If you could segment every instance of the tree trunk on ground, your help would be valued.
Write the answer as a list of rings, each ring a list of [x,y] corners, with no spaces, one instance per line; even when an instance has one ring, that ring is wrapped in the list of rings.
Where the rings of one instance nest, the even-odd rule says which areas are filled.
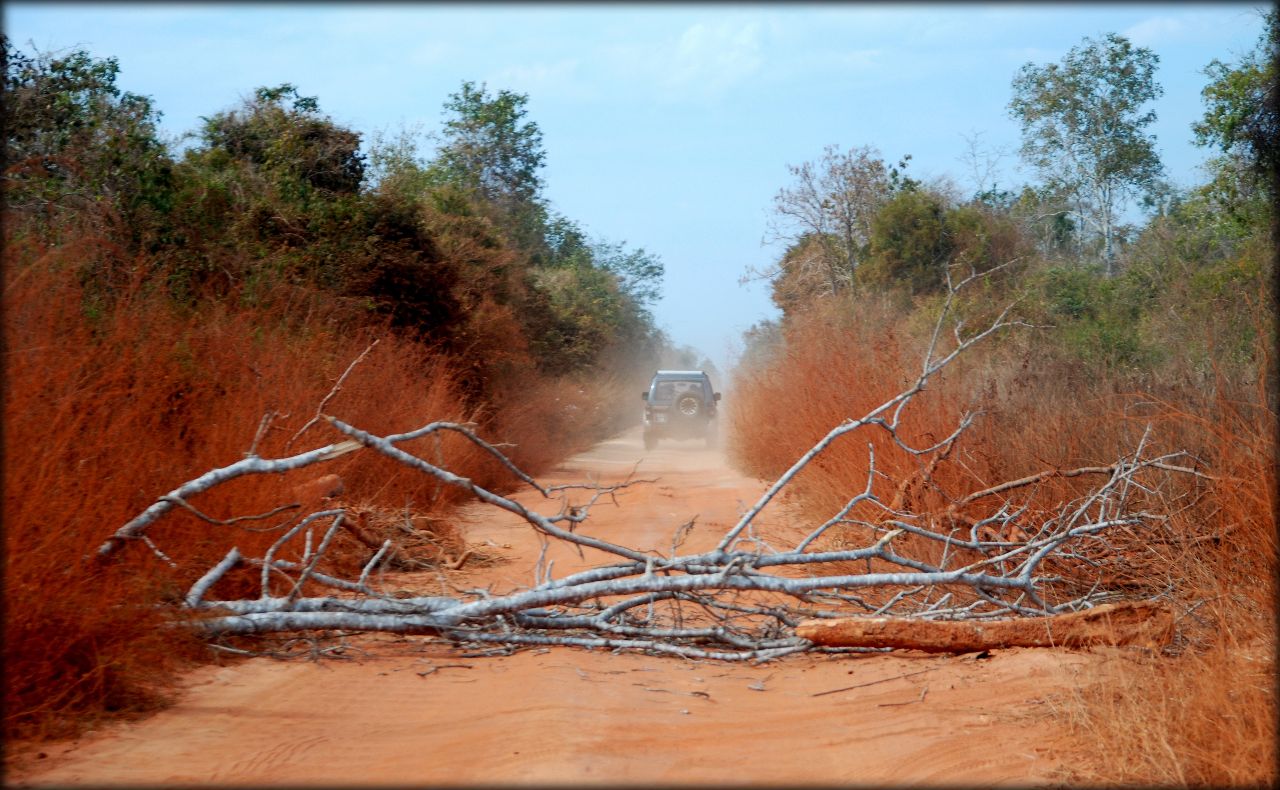
[[[1044,618],[934,621],[892,617],[860,617],[803,621],[797,626],[796,635],[820,645],[846,647],[883,647],[914,649],[930,652],[960,653],[1010,647],[1079,647],[1093,645],[1135,645],[1154,648],[1168,644],[1173,635],[1173,614],[1167,609],[1151,602],[1103,604],[1086,610]]]

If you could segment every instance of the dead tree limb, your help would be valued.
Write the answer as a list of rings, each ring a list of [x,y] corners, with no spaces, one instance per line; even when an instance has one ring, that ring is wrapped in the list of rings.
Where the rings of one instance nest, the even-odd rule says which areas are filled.
[[[617,484],[542,485],[468,425],[436,421],[404,433],[379,436],[330,415],[323,418],[347,440],[279,460],[250,457],[182,484],[116,531],[98,551],[105,556],[176,506],[190,507],[187,498],[242,475],[282,472],[328,461],[363,447],[524,521],[546,541],[603,553],[603,564],[559,578],[540,556],[531,586],[497,594],[487,589],[442,596],[398,597],[370,583],[371,572],[384,558],[408,549],[353,530],[373,554],[354,581],[325,568],[326,554],[349,515],[341,506],[311,513],[283,532],[262,557],[244,557],[235,549],[192,584],[179,623],[210,636],[306,631],[378,631],[434,635],[454,643],[516,649],[533,645],[564,645],[717,659],[762,661],[804,650],[850,650],[904,647],[971,650],[992,647],[979,635],[1045,634],[1049,644],[1090,643],[1094,636],[1070,637],[1059,630],[1065,622],[1085,628],[1123,616],[1103,603],[1117,596],[1104,585],[1102,564],[1091,559],[1112,552],[1114,536],[1151,529],[1166,517],[1158,510],[1171,476],[1199,472],[1176,464],[1184,453],[1151,454],[1146,433],[1133,452],[1108,465],[1042,472],[975,491],[943,491],[935,479],[936,469],[964,436],[974,417],[965,413],[952,433],[928,447],[912,447],[900,435],[907,407],[940,371],[975,343],[1020,323],[1005,309],[988,326],[968,334],[957,320],[947,341],[944,331],[956,292],[980,274],[953,285],[948,273],[949,293],[915,381],[864,415],[833,428],[781,475],[707,551],[680,554],[686,524],[673,524],[669,552],[635,549],[592,534],[590,513],[628,486],[649,482],[628,478]],[[859,431],[877,431],[922,461],[919,474],[905,483],[886,482],[869,447],[866,485],[831,517],[806,529],[795,547],[778,550],[756,533],[758,516],[795,477],[839,437]],[[539,494],[549,507],[540,509],[491,490],[405,448],[405,442],[449,432],[462,436]],[[1098,478],[1080,495],[1045,507],[1016,506],[999,496],[1052,478]],[[209,590],[239,564],[259,569],[262,592],[251,600],[209,600]],[[930,487],[953,505],[943,513],[916,512],[911,486]],[[827,641],[827,634],[852,630],[864,635],[856,643]],[[282,561],[277,555],[300,542],[301,562]],[[312,531],[322,519],[328,525],[313,549]],[[272,595],[271,579],[284,580],[283,595]],[[839,544],[828,540],[835,529],[846,529]],[[327,595],[308,594],[318,586],[336,591]],[[1159,628],[1142,632],[1158,643]],[[862,536],[862,544],[848,545],[849,535]],[[571,491],[586,501],[570,504]]]
[[[343,441],[282,459],[263,459],[254,455],[222,468],[212,470],[184,484],[164,495],[140,514],[120,528],[97,549],[97,556],[104,557],[114,552],[128,539],[140,537],[148,526],[176,506],[177,502],[183,502],[192,496],[234,479],[251,474],[271,474],[280,473],[335,459],[349,453],[360,449],[360,444],[352,441]]]
[[[358,364],[364,360],[378,343],[380,339],[374,339],[366,349],[353,360],[339,377],[333,387],[321,400],[314,415],[284,444],[285,451],[304,433],[313,425],[319,422],[322,418],[324,409],[332,398],[336,396],[341,390],[344,382]]]
[[[1089,609],[1041,618],[1008,619],[980,621],[968,620],[932,621],[904,618],[867,617],[803,621],[796,629],[797,636],[825,646],[906,648],[932,652],[961,653],[1012,647],[1080,647],[1094,645],[1137,645],[1150,648],[1162,647],[1172,641],[1174,618],[1170,609],[1151,602],[1105,604]]]

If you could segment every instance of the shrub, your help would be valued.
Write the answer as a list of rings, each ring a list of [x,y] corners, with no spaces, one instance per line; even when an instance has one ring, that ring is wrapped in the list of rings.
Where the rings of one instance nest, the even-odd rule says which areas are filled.
[[[962,409],[977,409],[980,415],[933,477],[954,496],[1045,469],[1107,464],[1134,450],[1149,424],[1148,453],[1188,450],[1213,481],[1178,481],[1163,494],[1170,519],[1164,528],[1126,543],[1113,580],[1128,596],[1163,599],[1179,611],[1178,656],[1127,657],[1067,696],[1059,711],[1094,748],[1072,779],[1202,784],[1271,783],[1275,781],[1275,612],[1277,424],[1263,371],[1274,369],[1273,349],[1259,339],[1242,360],[1235,332],[1216,333],[1207,321],[1184,329],[1208,349],[1211,376],[1187,379],[1190,351],[1168,340],[1160,358],[1135,356],[1133,369],[1116,366],[1117,349],[1099,342],[1105,354],[1070,333],[1071,326],[1133,334],[1141,311],[1123,309],[1132,303],[1122,284],[1082,269],[1042,272],[1044,301],[1029,308],[1056,311],[1064,328],[1013,334],[970,350],[904,412],[905,438],[918,444],[948,435]],[[903,303],[883,294],[863,294],[852,309],[821,301],[785,323],[784,342],[735,378],[735,397],[726,409],[733,426],[730,455],[743,470],[766,478],[776,477],[833,426],[859,416],[901,390],[918,368],[933,302],[921,302],[904,314]],[[879,495],[885,502],[914,470],[912,459],[872,431],[845,436],[796,477],[792,501],[809,519],[827,519],[865,485],[868,441],[875,447]],[[1274,317],[1262,301],[1235,298],[1232,320],[1252,325],[1254,338],[1268,338]],[[1030,507],[1078,496],[1085,481],[1050,480],[1036,491]],[[942,508],[947,501],[927,498],[911,503],[918,513]]]
[[[98,716],[155,706],[171,673],[185,661],[205,656],[197,642],[164,625],[156,603],[175,600],[234,544],[246,553],[263,551],[278,533],[209,524],[175,510],[148,530],[154,544],[177,564],[173,568],[140,542],[128,545],[109,563],[92,561],[95,546],[164,492],[209,469],[234,462],[248,450],[264,414],[277,414],[256,448],[265,458],[322,445],[341,436],[322,422],[293,439],[352,360],[375,340],[379,341],[324,408],[344,420],[374,432],[400,432],[436,419],[480,419],[485,436],[512,444],[511,458],[534,474],[559,458],[564,448],[582,445],[600,426],[571,418],[562,388],[527,379],[524,391],[493,409],[467,406],[453,383],[456,362],[418,343],[363,323],[366,315],[313,291],[288,285],[189,306],[172,302],[146,278],[144,265],[107,300],[94,300],[81,283],[85,245],[49,250],[32,243],[12,243],[4,274],[3,315],[7,358],[3,455],[6,616],[4,647],[7,734],[67,734]],[[347,499],[372,506],[435,513],[458,502],[461,495],[374,453],[354,453],[327,468],[344,477]],[[291,499],[290,489],[317,473],[308,468],[284,475],[241,479],[196,497],[192,504],[216,518],[263,512]],[[455,436],[441,443],[443,462],[483,486],[503,490],[513,479],[495,462]],[[424,438],[416,449],[434,458],[435,449]]]

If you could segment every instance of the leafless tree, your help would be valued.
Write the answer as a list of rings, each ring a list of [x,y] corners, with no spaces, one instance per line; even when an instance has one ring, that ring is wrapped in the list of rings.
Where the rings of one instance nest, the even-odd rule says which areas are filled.
[[[1003,160],[1008,157],[1009,152],[1005,147],[985,145],[982,140],[984,131],[974,131],[970,134],[960,134],[965,144],[964,153],[958,158],[966,166],[975,195],[981,195],[996,188]]]
[[[766,241],[785,241],[791,250],[772,271],[758,273],[771,279],[788,277],[806,283],[808,288],[819,294],[835,294],[850,286],[863,247],[869,239],[871,219],[879,206],[888,198],[891,188],[890,171],[876,148],[865,146],[842,152],[837,145],[828,145],[819,161],[787,166],[795,180],[793,186],[779,190],[774,200],[774,215]]]

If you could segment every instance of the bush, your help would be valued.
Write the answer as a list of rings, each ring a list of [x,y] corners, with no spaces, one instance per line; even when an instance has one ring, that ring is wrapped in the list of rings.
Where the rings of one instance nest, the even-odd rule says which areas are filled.
[[[466,404],[454,385],[456,362],[413,341],[363,323],[365,315],[313,291],[286,285],[191,306],[176,304],[140,274],[106,301],[92,300],[81,283],[84,246],[47,250],[35,244],[11,243],[3,294],[4,331],[9,363],[6,379],[4,452],[6,735],[67,734],[98,716],[155,706],[175,668],[205,654],[194,641],[164,626],[156,603],[175,600],[234,544],[246,553],[264,550],[277,533],[209,525],[179,510],[163,518],[147,534],[178,566],[173,569],[139,542],[126,546],[115,561],[100,564],[88,559],[107,536],[165,492],[200,473],[243,457],[264,414],[278,414],[257,448],[264,458],[324,445],[341,435],[319,424],[289,444],[342,372],[376,338],[378,343],[325,408],[327,412],[375,433],[406,430],[436,419],[481,419],[486,437],[512,444],[511,459],[535,474],[576,446],[594,440],[603,424],[580,417],[597,394],[582,391],[574,404],[565,403],[563,388],[529,378],[519,397],[480,411]],[[378,455],[357,452],[330,465],[345,480],[348,499],[373,506],[435,513],[457,502],[461,495]],[[195,498],[200,510],[219,517],[265,511],[291,499],[290,488],[316,475],[313,469],[238,480]],[[449,467],[482,485],[502,490],[513,482],[501,467],[460,439],[445,439],[441,451]]]
[[[946,225],[946,208],[941,198],[926,191],[912,190],[897,193],[877,211],[872,219],[868,261],[858,268],[859,281],[881,287],[892,285],[904,287],[913,293],[938,290],[945,283],[945,270],[955,248]]]
[[[1059,329],[1014,333],[970,350],[903,412],[906,439],[920,444],[949,434],[962,410],[977,410],[978,419],[932,476],[954,496],[1045,469],[1107,464],[1134,450],[1149,424],[1148,453],[1188,450],[1213,481],[1179,480],[1162,493],[1170,520],[1164,529],[1128,543],[1113,582],[1131,597],[1164,599],[1179,612],[1178,656],[1139,657],[1110,664],[1109,671],[1068,694],[1059,711],[1092,746],[1093,759],[1076,769],[1073,780],[1207,784],[1272,783],[1275,779],[1275,612],[1277,424],[1262,371],[1272,370],[1274,349],[1259,339],[1242,358],[1235,333],[1215,334],[1210,323],[1188,324],[1183,331],[1206,348],[1212,375],[1188,379],[1188,351],[1166,338],[1160,356],[1123,353],[1144,313],[1142,288],[1079,268],[1041,271],[1033,284],[1042,298],[1026,308],[1056,315]],[[741,469],[773,479],[840,421],[860,416],[902,389],[917,372],[935,303],[924,300],[911,309],[886,294],[862,294],[852,309],[821,301],[786,322],[783,344],[739,371],[727,414],[732,423],[731,456]],[[875,447],[879,498],[887,503],[916,469],[914,460],[873,431],[843,437],[795,478],[792,501],[810,519],[826,520],[866,484],[868,441]],[[1253,338],[1268,338],[1275,318],[1263,302],[1237,296],[1229,309],[1233,320],[1253,325]],[[1080,480],[1056,479],[1035,490],[1030,509],[1082,494]],[[934,493],[912,504],[916,512],[939,512],[948,502]]]

